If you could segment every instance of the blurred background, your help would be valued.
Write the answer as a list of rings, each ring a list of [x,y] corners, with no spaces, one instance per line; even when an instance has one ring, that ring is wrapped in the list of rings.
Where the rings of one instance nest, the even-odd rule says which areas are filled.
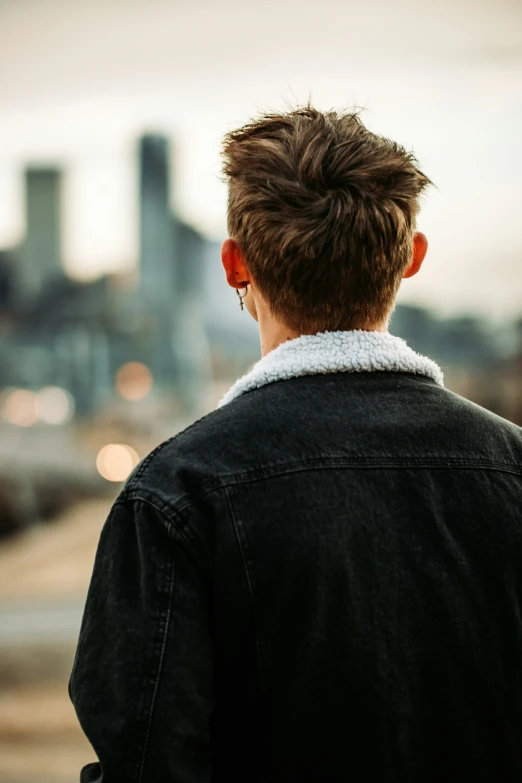
[[[367,126],[412,148],[435,185],[425,199],[418,227],[428,235],[431,247],[421,275],[404,282],[390,330],[443,365],[447,387],[522,425],[522,6],[518,0],[265,0],[263,4],[237,0],[146,0],[0,0],[0,780],[4,783],[73,781],[93,755],[76,722],[66,689],[98,537],[112,501],[132,468],[155,446],[213,408],[232,381],[260,357],[257,329],[224,281],[219,250],[225,229],[226,188],[220,179],[219,149],[223,133],[263,111],[310,100],[321,109],[362,106]]]

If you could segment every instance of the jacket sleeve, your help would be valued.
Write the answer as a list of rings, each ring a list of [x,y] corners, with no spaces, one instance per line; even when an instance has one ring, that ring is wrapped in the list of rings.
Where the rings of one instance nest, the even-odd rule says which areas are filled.
[[[210,722],[214,706],[214,678],[210,631],[209,588],[198,567],[188,542],[172,518],[149,501],[121,497],[114,505],[102,531],[87,599],[69,690],[79,721],[98,758],[97,762],[87,765],[81,772],[80,783],[202,783],[210,780],[212,773]]]

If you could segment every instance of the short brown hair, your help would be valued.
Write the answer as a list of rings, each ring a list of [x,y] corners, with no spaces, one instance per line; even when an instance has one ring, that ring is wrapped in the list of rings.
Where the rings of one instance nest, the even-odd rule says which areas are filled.
[[[421,193],[431,181],[419,170],[415,157],[398,144],[374,134],[364,126],[357,113],[320,112],[309,105],[283,114],[268,114],[226,135],[223,146],[224,173],[229,185],[228,232],[237,243],[253,278],[274,314],[293,330],[310,333],[370,327],[385,319],[392,307],[403,274],[411,258],[413,232]]]

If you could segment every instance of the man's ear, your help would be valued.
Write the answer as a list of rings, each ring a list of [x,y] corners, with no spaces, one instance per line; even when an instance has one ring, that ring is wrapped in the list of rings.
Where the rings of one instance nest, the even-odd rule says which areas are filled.
[[[403,276],[405,278],[413,277],[420,269],[426,255],[428,247],[428,241],[425,235],[420,232],[415,232],[413,239],[413,246],[412,259]]]
[[[226,278],[229,285],[236,289],[241,289],[246,287],[250,282],[250,276],[242,254],[237,244],[234,240],[227,238],[222,245],[221,253],[222,263],[226,273]]]

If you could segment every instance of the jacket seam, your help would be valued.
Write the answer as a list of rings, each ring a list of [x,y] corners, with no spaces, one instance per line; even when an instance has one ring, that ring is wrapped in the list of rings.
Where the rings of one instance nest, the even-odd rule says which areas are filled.
[[[131,488],[135,483],[143,474],[145,470],[150,463],[152,459],[170,443],[176,436],[173,437],[155,447],[143,460],[136,470],[133,476],[131,476],[129,481],[127,485],[125,486],[124,491],[128,488]]]
[[[68,694],[73,705],[75,696],[73,689],[73,681],[77,666],[82,642],[85,636],[85,628],[83,618],[82,623],[79,631],[73,663],[69,677],[68,686]],[[119,496],[114,502],[109,512],[105,525],[109,524],[114,514],[116,508],[121,505],[124,505],[124,502]]]
[[[412,469],[427,470],[431,469],[446,470],[457,469],[500,472],[522,477],[522,469],[508,464],[504,465],[486,460],[460,460],[454,457],[448,458],[425,459],[417,462],[407,458],[401,461],[396,458],[379,458],[320,458],[302,463],[288,463],[251,469],[242,473],[225,474],[218,478],[210,479],[201,483],[200,490],[193,495],[186,494],[179,497],[174,504],[161,500],[155,493],[146,498],[137,494],[145,491],[141,488],[129,489],[129,499],[141,499],[151,504],[162,514],[173,513],[181,522],[181,514],[194,505],[194,495],[201,499],[214,491],[225,490],[229,487],[252,483],[279,476],[315,470],[324,470],[335,468],[350,470],[371,470],[383,468],[396,469]],[[176,529],[190,547],[189,541],[180,526],[176,524]]]
[[[460,459],[456,457],[439,457],[416,460],[408,457],[407,458],[385,457],[338,457],[321,457],[301,462],[291,462],[257,467],[241,473],[224,474],[220,477],[202,482],[201,487],[209,490],[232,483],[240,483],[245,480],[268,477],[282,473],[318,469],[338,468],[355,469],[376,469],[380,468],[401,469],[413,468],[424,469],[430,469],[434,468],[445,469],[459,468],[489,470],[512,473],[516,475],[522,475],[522,467],[485,460],[477,460]]]
[[[124,489],[132,489],[138,480],[143,474],[153,458],[178,438],[189,432],[210,416],[214,412],[212,411],[209,413],[205,414],[193,422],[183,429],[177,432],[155,447],[142,461],[137,467],[134,474],[130,476],[125,485]]]
[[[161,679],[169,629],[172,611],[172,598],[174,590],[175,578],[175,560],[172,554],[169,559],[171,560],[170,568],[168,569],[170,585],[168,599],[167,611],[164,617],[164,626],[162,632],[161,649],[158,664],[158,670],[155,679],[147,722],[144,746],[139,770],[138,783],[142,782],[145,766],[146,756],[149,744],[152,723],[159,685]]]
[[[225,488],[224,493],[234,532],[244,569],[250,597],[253,617],[256,652],[261,688],[263,696],[266,694],[266,688],[263,669],[263,647],[259,631],[255,601],[253,578],[249,565],[250,559],[248,553],[248,546],[244,532],[241,536],[239,532],[239,526],[243,527],[239,519],[236,520],[232,503],[228,493]]]
[[[149,506],[158,512],[162,518],[166,527],[168,535],[175,539],[180,539],[198,572],[205,579],[207,578],[202,570],[199,560],[193,548],[190,538],[187,534],[188,527],[183,522],[181,518],[181,513],[194,505],[191,503],[187,503],[180,509],[163,502],[160,498],[153,494],[146,491],[136,489],[126,492],[126,497],[120,502],[141,502]]]

